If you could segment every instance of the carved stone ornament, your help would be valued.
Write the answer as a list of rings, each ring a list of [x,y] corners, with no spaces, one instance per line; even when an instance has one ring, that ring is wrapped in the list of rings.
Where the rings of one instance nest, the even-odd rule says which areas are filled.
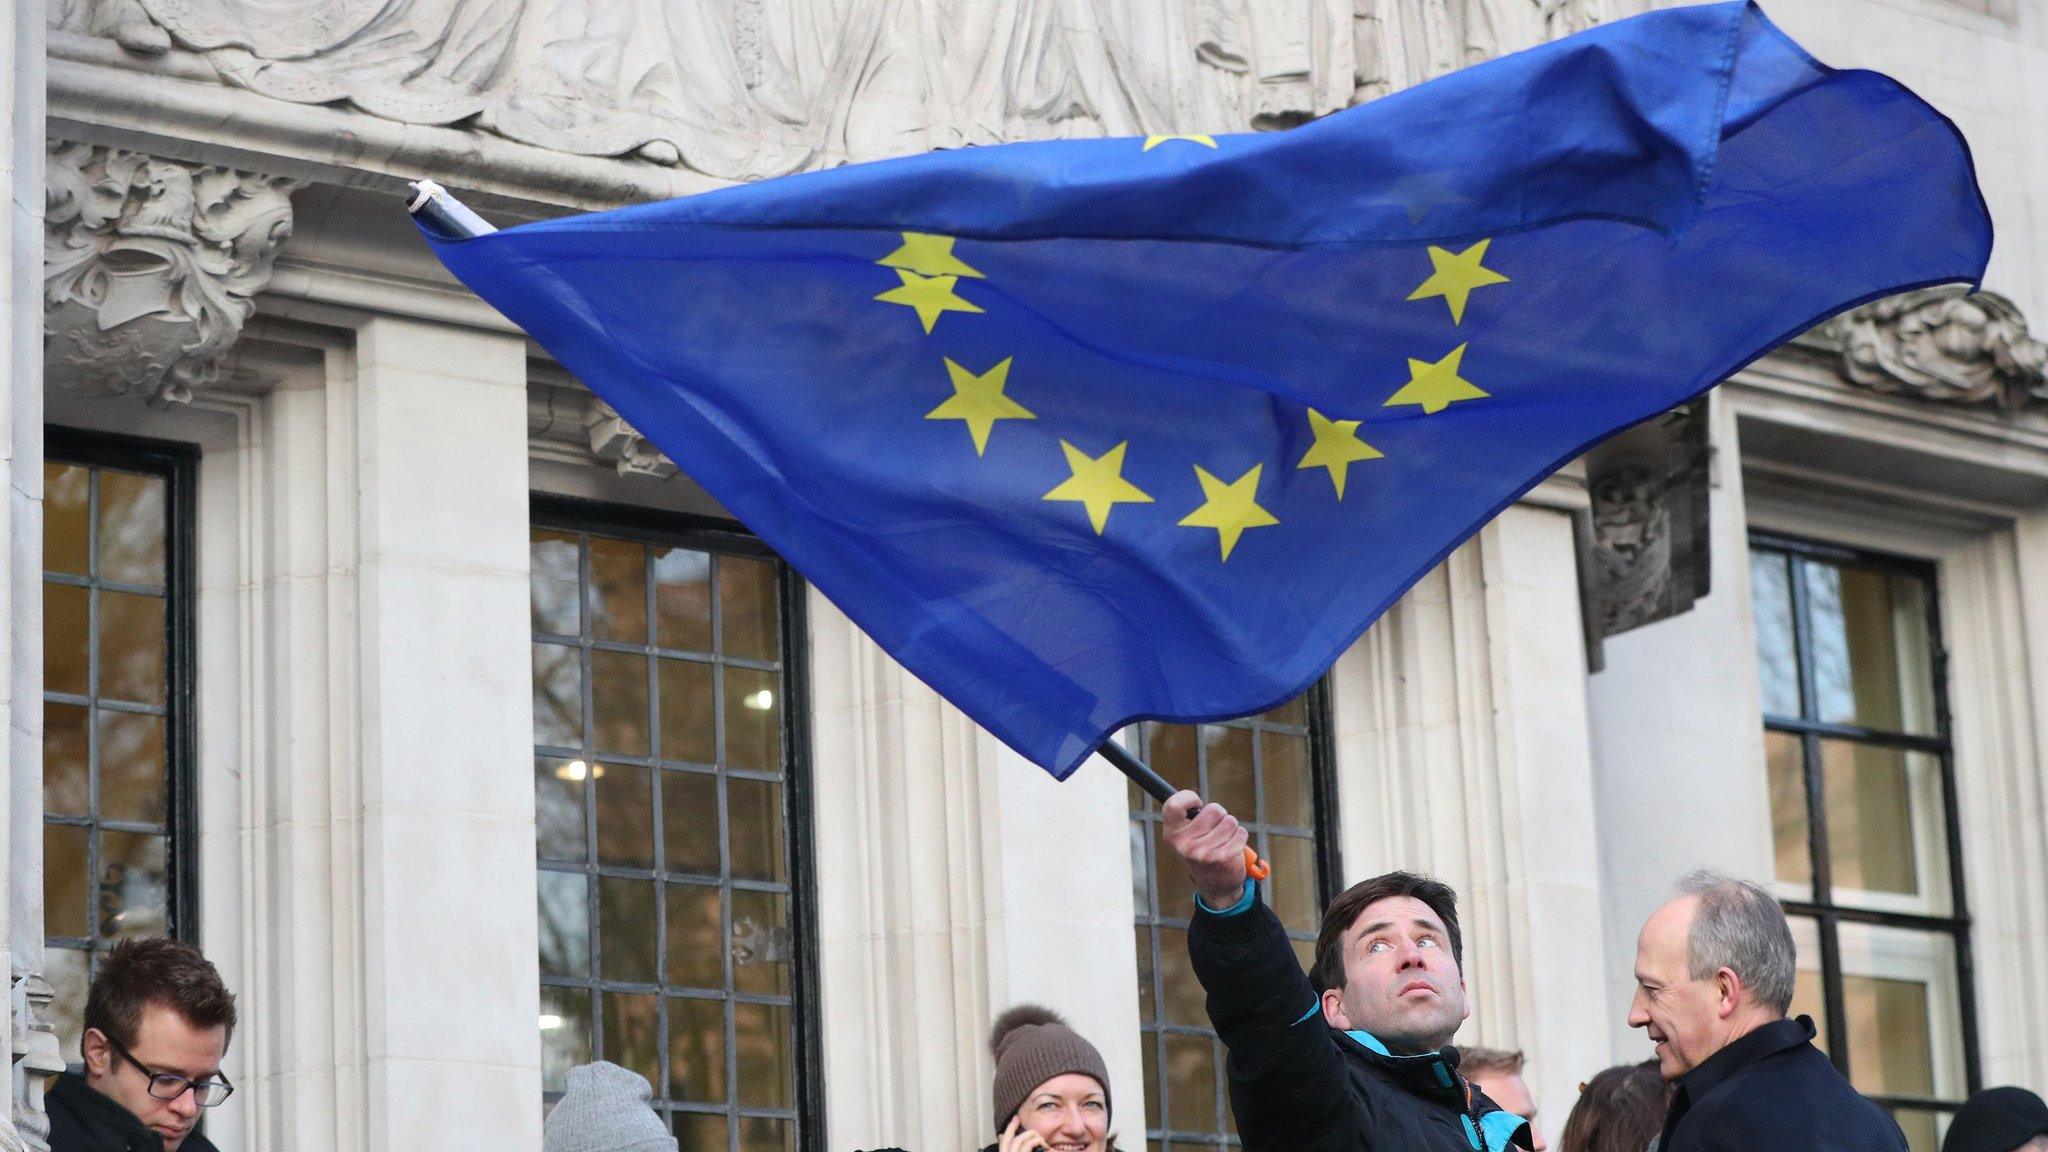
[[[299,103],[341,103],[403,123],[471,126],[545,149],[595,156],[628,156],[735,181],[943,147],[1051,137],[1231,131],[1292,125],[1476,60],[1537,43],[1599,19],[1607,0],[861,0],[136,0],[50,0],[52,28],[111,38],[141,57],[175,46],[204,53],[224,82]]]
[[[49,1124],[43,1101],[48,1085],[65,1067],[57,1034],[49,1019],[49,1010],[56,993],[44,976],[23,970],[18,958],[11,965],[11,988],[12,1056],[15,1064],[13,1114],[16,1126],[11,1133],[0,1129],[0,1152],[24,1149],[34,1152],[47,1152]]]
[[[1591,506],[1591,535],[1582,572],[1590,637],[1594,641],[1685,612],[1709,587],[1707,403],[1703,398],[1627,431],[1588,454],[1586,464]]]
[[[217,377],[220,356],[233,344],[254,307],[253,298],[269,281],[278,247],[291,234],[294,181],[219,167],[183,164],[124,150],[52,141],[48,147],[45,235],[45,363],[48,388],[143,394],[154,403],[183,402]]]
[[[1843,373],[1853,382],[1883,393],[1908,395],[1927,400],[2016,411],[2048,400],[2048,346],[2028,334],[2026,320],[2011,301],[1993,293],[1973,293],[1959,285],[1919,290],[1875,301],[1828,322],[1822,333],[1840,343]]]
[[[612,461],[620,475],[641,475],[664,479],[677,474],[677,466],[635,429],[613,408],[602,400],[592,397],[584,421],[591,451],[598,459]]]

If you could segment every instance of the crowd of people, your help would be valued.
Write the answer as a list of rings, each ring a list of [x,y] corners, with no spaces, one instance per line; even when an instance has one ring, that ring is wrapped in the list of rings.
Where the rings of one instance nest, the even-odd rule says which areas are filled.
[[[1812,1021],[1788,1015],[1796,977],[1793,939],[1780,903],[1762,886],[1706,870],[1687,875],[1640,929],[1629,1025],[1645,1030],[1655,1058],[1599,1071],[1584,1083],[1554,1145],[1544,1138],[1520,1053],[1451,1044],[1470,1011],[1456,892],[1431,877],[1398,870],[1352,885],[1327,908],[1308,972],[1245,867],[1246,829],[1224,809],[1183,791],[1164,806],[1164,837],[1186,865],[1197,899],[1187,943],[1212,1024],[1227,1050],[1230,1103],[1242,1145],[1251,1152],[1511,1152],[1906,1152],[1908,1142],[1890,1115],[1857,1092],[1816,1045]],[[87,995],[79,1072],[62,1074],[47,1097],[51,1152],[213,1152],[198,1122],[235,1090],[221,1070],[237,1019],[234,1000],[212,965],[191,945],[161,938],[126,941],[108,953]],[[1117,1146],[1109,1072],[1100,1051],[1055,1012],[1024,1004],[1001,1015],[994,1025],[989,1152],[1110,1152]],[[676,1152],[676,1143],[651,1107],[651,1085],[636,1072],[603,1061],[574,1068],[545,1122],[543,1152]],[[2033,1091],[2008,1085],[1975,1093],[1951,1119],[1941,1152],[2048,1152],[2048,1105]]]

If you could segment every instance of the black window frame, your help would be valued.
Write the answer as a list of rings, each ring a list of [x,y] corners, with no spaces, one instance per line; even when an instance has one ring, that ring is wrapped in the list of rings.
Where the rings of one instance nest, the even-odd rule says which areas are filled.
[[[200,944],[199,814],[200,796],[196,731],[196,613],[197,489],[200,454],[196,446],[158,439],[48,425],[44,429],[44,463],[154,475],[165,482],[165,731],[165,934],[196,946]],[[43,825],[124,829],[98,815],[97,752],[89,754],[89,814],[81,817],[43,815]],[[98,532],[88,528],[89,576],[41,571],[41,582],[88,588],[125,586],[98,578]],[[89,973],[96,970],[99,955],[109,946],[90,922],[87,937],[44,937],[46,946],[86,952]],[[87,708],[89,717],[101,706],[96,690],[83,695],[52,693],[46,683],[40,693],[40,705],[55,703]],[[98,837],[92,836],[88,848],[88,888],[98,883],[100,868]],[[97,661],[98,618],[89,616],[88,659]],[[97,746],[97,722],[88,722],[88,739]]]
[[[781,615],[783,802],[789,873],[789,929],[793,946],[790,980],[793,1055],[792,1139],[797,1149],[816,1145],[825,1132],[821,976],[817,932],[818,909],[813,801],[807,582],[767,544],[732,520],[534,491],[529,497],[529,530],[572,532],[769,560],[778,572],[778,610]],[[538,975],[539,985],[599,991],[617,983],[600,977],[594,948],[589,979]],[[591,1015],[591,1057],[602,1060],[603,1014],[594,994]],[[654,1104],[666,1127],[672,1126],[674,1109],[664,1082],[654,1084]],[[598,863],[554,869],[536,858],[537,870],[562,870],[597,876]],[[669,1057],[664,1044],[660,1057],[665,1074]],[[729,1147],[739,1139],[736,1131],[729,1132]],[[590,686],[586,679],[583,690],[587,708]],[[635,987],[660,994],[661,986]],[[738,1115],[731,1106],[722,1115]]]
[[[1957,971],[1957,996],[1966,1096],[1979,1090],[1982,1079],[1971,932],[1973,921],[1967,901],[1948,684],[1949,657],[1942,633],[1939,568],[1932,562],[1764,531],[1751,531],[1748,547],[1786,555],[1801,713],[1819,716],[1810,597],[1799,568],[1802,560],[1842,565],[1916,579],[1926,588],[1926,624],[1935,733],[1918,735],[1765,712],[1763,729],[1799,738],[1807,822],[1806,848],[1812,868],[1810,899],[1783,901],[1787,914],[1813,920],[1819,937],[1819,965],[1826,1016],[1825,1040],[1832,1061],[1845,1078],[1852,1074],[1839,931],[1843,922],[1942,935],[1952,940]],[[1938,764],[1951,914],[1945,916],[1857,907],[1834,902],[1824,774],[1820,769],[1822,739],[1835,739],[1932,756]],[[1870,1094],[1869,1099],[1888,1107],[1952,1115],[1961,1101],[1893,1094]]]
[[[1336,895],[1342,874],[1332,700],[1327,676],[1317,681],[1300,697],[1304,706],[1311,798],[1311,831],[1315,840],[1316,904],[1324,909]],[[1182,1132],[1170,1127],[1171,1105],[1166,1080],[1165,1035],[1202,1036],[1219,1045],[1214,1028],[1171,1024],[1162,1019],[1163,1005],[1156,989],[1140,989],[1141,998],[1150,993],[1154,1004],[1154,1020],[1140,1023],[1140,1043],[1150,1050],[1150,1065],[1159,1074],[1160,1127],[1144,1126],[1148,1146],[1242,1148],[1242,1137],[1234,1133],[1227,1068],[1224,1059],[1214,1061],[1218,1112],[1216,1132]],[[1155,876],[1147,886],[1146,899],[1135,911],[1133,928],[1146,931],[1152,956],[1141,961],[1138,979],[1161,980],[1159,928],[1187,930],[1189,921],[1160,914],[1159,887]],[[1157,860],[1157,839],[1162,818],[1158,801],[1130,789],[1142,806],[1128,809],[1127,820],[1143,823],[1147,860]],[[1149,727],[1141,724],[1126,728],[1122,735],[1135,755],[1149,760]],[[1266,722],[1260,716],[1222,722],[1256,731],[1297,727]],[[1270,880],[1261,884],[1261,898],[1270,901]]]

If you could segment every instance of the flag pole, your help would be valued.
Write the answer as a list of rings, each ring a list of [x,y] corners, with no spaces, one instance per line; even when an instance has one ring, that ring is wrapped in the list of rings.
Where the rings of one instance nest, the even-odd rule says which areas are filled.
[[[1133,755],[1115,740],[1105,740],[1096,752],[1120,771],[1141,789],[1163,805],[1178,790],[1147,764]],[[1264,880],[1270,876],[1270,865],[1260,858],[1256,850],[1248,843],[1244,850],[1245,864],[1248,875],[1255,880]]]
[[[497,231],[495,227],[484,220],[435,181],[424,179],[410,182],[414,195],[407,202],[407,211],[425,227],[443,240],[466,240]]]
[[[432,179],[409,182],[414,195],[408,199],[407,211],[428,230],[444,240],[454,241],[471,239],[498,231]],[[1161,804],[1178,791],[1153,769],[1112,740],[1105,740],[1097,752]],[[1244,850],[1247,873],[1255,880],[1264,880],[1270,876],[1270,867],[1248,844]]]

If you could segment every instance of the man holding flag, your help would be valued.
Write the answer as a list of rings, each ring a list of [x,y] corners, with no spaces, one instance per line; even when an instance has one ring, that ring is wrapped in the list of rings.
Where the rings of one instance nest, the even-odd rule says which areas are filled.
[[[1163,806],[1166,840],[1187,864],[1198,901],[1187,938],[1195,972],[1207,993],[1208,1013],[1229,1053],[1230,1100],[1246,1149],[1399,1149],[1408,1152],[1492,1152],[1535,1147],[1528,1123],[1494,1104],[1459,1074],[1451,1038],[1469,1013],[1455,893],[1444,883],[1408,872],[1393,872],[1355,884],[1330,904],[1316,942],[1313,981],[1300,970],[1290,939],[1245,872],[1246,829],[1226,810],[1183,790]]]

